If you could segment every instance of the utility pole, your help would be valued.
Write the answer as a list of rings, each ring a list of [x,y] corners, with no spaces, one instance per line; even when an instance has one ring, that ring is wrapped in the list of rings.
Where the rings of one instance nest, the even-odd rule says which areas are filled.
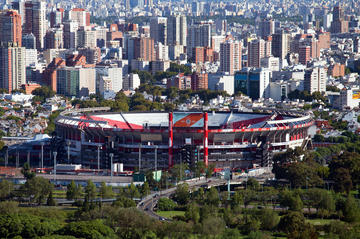
[[[6,145],[6,149],[5,160],[5,167],[7,167],[8,163],[8,148]]]
[[[70,164],[70,147],[71,143],[70,140],[67,140],[67,154],[68,164]]]
[[[158,146],[156,144],[155,146],[155,171],[157,171],[157,150]]]
[[[44,144],[45,143],[41,142],[41,168],[44,168],[43,159],[43,155],[44,157],[43,150]]]
[[[100,153],[101,145],[98,145],[97,148],[97,169],[100,170]]]
[[[110,153],[109,155],[110,157],[110,162],[111,160],[110,164],[111,163],[110,171],[111,177],[111,182],[113,179],[113,158],[114,154],[112,153]]]
[[[53,152],[54,160],[54,182],[56,186],[56,163],[57,151],[55,151]]]
[[[27,154],[27,162],[30,168],[30,151],[28,151]]]
[[[140,142],[139,147],[139,156],[138,160],[139,174],[141,170],[141,148],[142,146]]]
[[[17,151],[16,160],[16,168],[20,167],[19,166],[19,151]]]

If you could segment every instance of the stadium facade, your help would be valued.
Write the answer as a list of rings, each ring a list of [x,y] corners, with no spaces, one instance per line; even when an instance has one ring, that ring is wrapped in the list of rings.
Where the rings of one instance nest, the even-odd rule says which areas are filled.
[[[205,164],[215,163],[217,167],[245,168],[254,163],[266,166],[271,164],[271,153],[281,151],[299,146],[304,146],[309,138],[308,129],[314,122],[310,115],[301,112],[265,110],[261,113],[227,112],[148,112],[118,113],[108,112],[109,108],[91,108],[78,110],[65,111],[56,119],[56,129],[57,135],[64,139],[70,147],[72,157],[84,165],[95,169],[99,163],[101,168],[110,168],[110,161],[123,163],[125,169],[134,169],[138,168],[145,169],[162,169],[170,167],[176,163],[192,163],[202,160]]]

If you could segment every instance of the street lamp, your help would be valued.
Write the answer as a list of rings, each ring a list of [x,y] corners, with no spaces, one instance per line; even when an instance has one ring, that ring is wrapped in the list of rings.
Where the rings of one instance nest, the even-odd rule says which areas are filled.
[[[55,151],[53,152],[54,162],[54,180],[56,186],[56,161],[57,151]]]
[[[70,140],[67,140],[66,145],[67,143],[67,152],[68,164],[70,164],[70,147],[71,143]]]
[[[97,169],[100,170],[100,153],[101,145],[99,145],[101,144],[97,145]]]
[[[157,151],[158,147],[159,146],[155,145],[155,171],[157,171]]]
[[[138,160],[139,172],[140,174],[141,168],[141,146],[142,146],[140,142],[139,147],[139,155],[137,156],[139,156]]]
[[[111,164],[110,170],[111,172],[110,171],[111,175],[111,182],[113,178],[113,158],[114,154],[112,153],[110,153],[109,156],[110,156]]]
[[[41,168],[44,168],[43,162],[43,158],[44,154],[43,153],[44,142],[41,142]]]
[[[4,146],[6,147],[5,162],[5,167],[7,167],[8,163],[8,146]]]

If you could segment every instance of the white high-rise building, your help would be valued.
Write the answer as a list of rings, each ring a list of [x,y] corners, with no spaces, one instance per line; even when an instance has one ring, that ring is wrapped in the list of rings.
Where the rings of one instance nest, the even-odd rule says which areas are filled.
[[[327,74],[324,67],[315,67],[313,68],[308,69],[305,71],[304,82],[304,90],[308,91],[311,94],[318,91],[319,92],[326,92]]]
[[[116,67],[102,66],[94,68],[96,69],[96,80],[97,90],[98,92],[99,90],[102,95],[103,93],[100,88],[105,86],[103,85],[101,81],[107,85],[109,85],[108,86],[102,89],[107,89],[107,91],[111,90],[116,93],[120,91],[123,87],[123,79],[122,68]]]
[[[133,90],[137,89],[140,85],[140,79],[138,74],[131,73],[131,74],[126,75],[123,82],[123,89],[126,90]]]
[[[169,47],[166,45],[164,45],[160,42],[156,45],[155,46],[156,60],[165,60],[165,61],[169,59]]]
[[[187,21],[186,16],[180,16],[176,15],[178,16],[171,16],[168,18],[167,29],[167,44],[170,45],[181,45],[186,46],[187,42]]]

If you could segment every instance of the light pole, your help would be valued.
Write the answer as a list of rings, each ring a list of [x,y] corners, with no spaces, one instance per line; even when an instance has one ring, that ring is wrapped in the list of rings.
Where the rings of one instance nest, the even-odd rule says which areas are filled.
[[[8,148],[9,147],[5,146],[6,148],[5,161],[5,167],[7,167],[8,163]]]
[[[17,151],[16,160],[16,168],[20,167],[19,166],[19,151]]]
[[[110,170],[111,176],[111,182],[113,178],[113,158],[114,154],[112,153],[110,153],[109,156],[110,156],[111,164]]]
[[[56,161],[57,151],[55,151],[53,152],[54,162],[54,180],[56,186]]]
[[[141,170],[141,146],[142,146],[140,142],[139,147],[139,156],[138,160],[139,174]]]
[[[155,146],[155,171],[157,171],[157,150],[158,146],[156,144]]]
[[[101,145],[98,145],[97,148],[97,169],[100,170],[100,153]]]
[[[67,152],[68,164],[70,164],[70,146],[71,144],[70,140],[67,140],[67,144],[66,142],[67,146]]]
[[[43,162],[43,155],[44,157],[43,150],[44,144],[45,143],[41,142],[41,168],[43,168],[44,167]]]
[[[30,168],[30,151],[28,151],[27,154],[27,162]]]

